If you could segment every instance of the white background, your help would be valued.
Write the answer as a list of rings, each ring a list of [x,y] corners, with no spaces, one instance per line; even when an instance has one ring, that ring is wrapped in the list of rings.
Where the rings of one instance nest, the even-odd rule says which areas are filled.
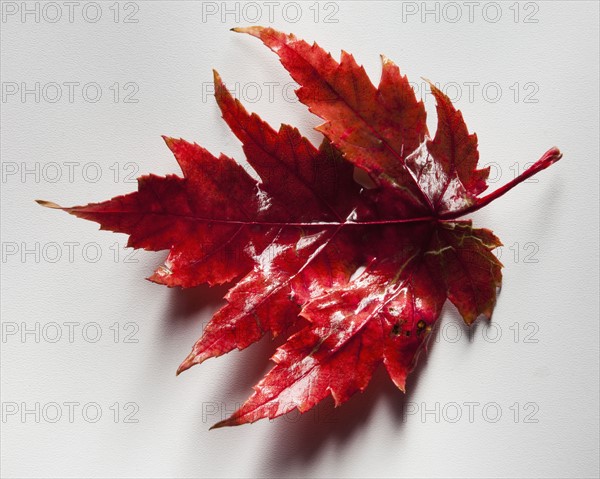
[[[68,6],[58,1],[63,17],[53,24],[57,11],[40,3],[40,22],[19,12],[2,19],[2,159],[2,408],[2,476],[7,477],[250,477],[262,476],[353,477],[511,476],[598,477],[598,130],[598,2],[498,3],[502,16],[496,23],[497,6],[478,1],[471,20],[466,3],[426,5],[440,12],[422,17],[422,2],[302,3],[298,22],[296,5],[279,1],[270,23],[268,5],[256,4],[222,18],[222,3],[203,3],[197,1],[120,3],[100,2],[102,17],[93,24],[95,9],[80,1],[70,22]],[[385,53],[422,89],[421,76],[440,83],[455,98],[470,128],[478,133],[482,165],[492,163],[496,188],[553,145],[561,147],[565,159],[473,216],[476,224],[493,229],[503,241],[504,284],[491,326],[477,323],[470,341],[452,306],[444,309],[438,339],[408,384],[408,395],[398,392],[380,369],[366,392],[335,411],[328,401],[314,413],[208,432],[209,426],[229,413],[251,393],[251,386],[268,370],[274,345],[267,339],[249,349],[209,361],[176,378],[174,372],[219,304],[225,289],[172,290],[144,281],[165,254],[140,252],[124,260],[126,236],[96,230],[97,225],[37,206],[36,197],[68,205],[102,200],[136,189],[123,177],[137,166],[138,174],[180,172],[159,135],[179,136],[242,159],[241,149],[206,90],[215,67],[248,106],[276,126],[283,121],[294,124],[315,141],[317,120],[299,102],[286,100],[290,80],[274,55],[255,39],[229,32],[231,26],[252,24],[259,5],[263,13],[260,23],[291,31],[332,51],[349,50],[378,82],[380,53]],[[51,83],[80,82],[70,103],[67,85],[56,103]],[[82,95],[82,86],[93,81],[102,87],[102,99],[92,104],[93,89]],[[40,95],[7,94],[15,86],[33,89],[39,81]],[[435,109],[430,95],[425,96],[431,130],[435,130]],[[1,2],[5,14],[21,2]],[[134,104],[122,97],[137,87]],[[70,421],[67,402],[79,403]],[[117,102],[110,87],[117,82],[121,93]],[[122,21],[133,9],[137,24]],[[22,415],[24,408],[35,410],[37,402],[41,412]],[[138,343],[123,341],[131,331]],[[74,176],[70,178],[67,162],[73,162]],[[129,411],[138,422],[124,422]],[[98,407],[103,417],[91,423]],[[68,322],[76,323],[69,339]],[[22,336],[24,328],[40,331]],[[91,343],[99,328],[103,337]],[[22,177],[23,167],[35,171]]]

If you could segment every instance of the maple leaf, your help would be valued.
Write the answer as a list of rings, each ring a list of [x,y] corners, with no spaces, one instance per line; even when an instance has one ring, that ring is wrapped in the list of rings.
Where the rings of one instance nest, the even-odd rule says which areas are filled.
[[[331,394],[336,406],[367,386],[375,370],[382,362],[393,382],[403,391],[407,377],[425,346],[447,298],[453,303],[469,326],[479,317],[491,318],[501,280],[501,264],[491,250],[502,244],[490,230],[473,227],[471,221],[458,219],[484,206],[519,183],[562,158],[559,150],[553,147],[519,177],[484,197],[489,169],[478,169],[477,136],[469,133],[462,116],[440,90],[430,85],[437,104],[437,130],[432,139],[428,132],[424,106],[394,63],[382,56],[382,78],[377,88],[350,54],[342,52],[340,63],[318,46],[269,28],[254,27],[233,29],[253,35],[275,52],[298,85],[297,98],[325,122],[316,128],[325,138],[318,149],[292,127],[284,124],[276,131],[232,97],[215,71],[215,96],[225,121],[242,143],[245,156],[260,179],[256,180],[227,155],[216,157],[200,146],[178,139],[163,137],[180,165],[184,177],[147,175],[138,179],[138,191],[100,203],[64,208],[50,202],[39,202],[100,224],[102,229],[129,234],[128,246],[155,251],[169,249],[169,256],[148,279],[169,286],[191,287],[204,283],[211,285],[237,281],[224,298],[228,301],[214,316],[177,372],[234,349],[243,349],[268,334],[274,337],[300,326],[274,354],[274,368],[256,385],[254,394],[232,416],[212,427],[241,424],[267,417],[272,419],[296,408],[303,413]],[[355,169],[369,176],[375,188],[363,188],[354,179]]]

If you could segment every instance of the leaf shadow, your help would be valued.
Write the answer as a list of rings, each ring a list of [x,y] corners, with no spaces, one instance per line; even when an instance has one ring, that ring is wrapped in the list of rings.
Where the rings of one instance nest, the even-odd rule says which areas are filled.
[[[234,361],[231,365],[231,372],[222,388],[222,393],[223,397],[236,398],[242,398],[238,405],[239,407],[253,392],[252,387],[258,383],[275,364],[268,359],[274,354],[277,347],[283,343],[285,338],[280,337],[273,339],[266,336],[242,351],[233,351]],[[226,355],[231,357],[231,352]]]
[[[276,364],[269,360],[275,352],[277,348],[285,343],[288,338],[296,332],[300,330],[303,323],[300,321],[285,332],[274,338],[268,333],[257,342],[253,344],[241,351],[236,350],[225,356],[235,356],[235,364],[232,365],[232,372],[227,381],[223,394],[227,397],[241,397],[243,402],[247,399],[253,391],[252,387],[258,383]]]
[[[420,376],[427,364],[427,353],[422,353],[415,368],[407,379],[406,393],[402,393],[393,383],[388,376],[383,365],[379,366],[370,383],[363,393],[356,394],[347,402],[337,408],[330,397],[302,415],[296,411],[274,420],[272,425],[275,430],[269,448],[272,452],[255,474],[259,477],[273,476],[280,477],[288,474],[295,467],[315,460],[331,446],[341,449],[358,434],[378,408],[378,403],[385,402],[391,411],[393,420],[400,429],[405,424],[405,411],[417,389]],[[430,341],[428,349],[431,350],[434,341]]]
[[[171,298],[168,302],[169,306],[168,323],[165,327],[182,325],[195,320],[204,311],[214,312],[221,305],[226,301],[223,298],[232,285],[226,284],[224,285],[214,286],[202,285],[192,288],[171,288],[170,291]]]
[[[564,199],[564,189],[558,178],[552,178],[548,187],[543,190],[542,195],[543,199],[539,203],[544,205],[544,208],[549,212],[548,215],[537,215],[532,219],[535,221],[534,230],[540,232],[541,235],[545,236],[556,231],[555,225],[552,224],[558,220],[551,215],[550,212],[556,211],[558,206]]]
[[[336,409],[330,397],[304,414],[294,411],[271,422],[268,436],[270,455],[261,462],[253,473],[257,477],[278,477],[288,475],[292,471],[316,460],[332,448],[342,450],[363,431],[377,411],[386,410],[386,417],[392,421],[398,430],[402,430],[406,422],[406,412],[418,388],[419,381],[428,362],[429,357],[437,342],[442,341],[441,326],[443,322],[452,321],[468,335],[473,335],[476,329],[465,326],[457,310],[447,303],[429,339],[427,350],[421,353],[416,366],[408,378],[405,393],[401,392],[391,381],[382,365],[378,368],[364,393],[355,395],[347,402]],[[219,383],[217,398],[236,398],[237,403],[226,401],[226,410],[219,410],[213,418],[197,418],[202,421],[194,426],[203,430],[231,413],[240,406],[251,394],[252,388],[273,366],[272,362],[266,361],[294,330],[273,339],[266,337],[242,351],[234,351],[227,355],[226,379]],[[199,314],[214,312],[223,301],[222,297],[228,287],[213,288],[201,287],[186,290],[174,289],[165,328],[175,335],[182,333],[174,331],[188,329],[192,321],[196,321]],[[477,327],[487,327],[487,322],[477,321]]]
[[[231,283],[218,286],[201,285],[193,288],[171,288],[171,296],[163,324],[163,333],[168,336],[178,336],[186,333],[195,325],[200,325],[189,347],[202,335],[204,328],[218,309],[226,303],[224,296],[231,287]],[[252,387],[257,383],[274,364],[268,360],[276,350],[297,328],[290,328],[289,332],[273,339],[268,335],[241,351],[235,349],[222,357],[210,358],[210,362],[220,360],[229,362],[227,370],[227,380],[222,382],[223,388],[219,395],[225,397],[239,397],[245,400],[252,391]],[[193,367],[202,369],[204,363]]]
[[[159,329],[155,334],[162,339],[156,343],[163,360],[161,364],[167,363],[174,377],[179,364],[189,352],[195,342],[201,335],[210,318],[225,301],[223,297],[228,289],[229,285],[210,287],[206,284],[192,288],[169,288],[168,292],[169,296],[161,320]]]

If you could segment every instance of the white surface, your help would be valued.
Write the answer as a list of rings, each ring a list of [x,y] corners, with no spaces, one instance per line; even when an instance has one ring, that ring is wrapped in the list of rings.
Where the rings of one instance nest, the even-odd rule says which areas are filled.
[[[512,179],[511,165],[534,161],[553,144],[561,147],[565,159],[538,175],[539,183],[523,184],[475,216],[476,224],[492,228],[503,241],[504,283],[491,328],[479,323],[469,342],[464,331],[455,343],[457,316],[452,307],[445,308],[440,335],[403,397],[380,370],[367,391],[335,411],[329,403],[308,414],[209,432],[208,427],[243,401],[269,365],[267,359],[274,348],[268,341],[206,363],[176,378],[174,372],[214,311],[224,290],[171,291],[143,280],[165,255],[141,252],[124,262],[126,236],[97,231],[97,226],[35,205],[36,197],[71,205],[105,199],[136,188],[122,179],[136,163],[140,173],[180,171],[159,134],[179,136],[241,159],[241,147],[222,121],[211,96],[203,97],[203,84],[211,83],[213,66],[230,86],[239,83],[242,100],[274,125],[286,120],[316,140],[312,127],[319,123],[301,104],[283,99],[289,79],[274,55],[253,38],[228,32],[229,27],[249,24],[258,11],[241,5],[239,23],[231,14],[221,22],[222,3],[204,2],[205,12],[217,7],[219,13],[203,19],[201,2],[137,2],[136,24],[121,22],[134,6],[120,3],[121,21],[115,24],[113,2],[101,2],[102,18],[94,24],[83,20],[81,1],[70,23],[68,6],[58,1],[64,18],[52,24],[56,11],[42,10],[39,24],[31,14],[24,24],[17,13],[2,20],[2,81],[43,87],[50,82],[97,82],[104,94],[96,104],[85,101],[78,86],[71,104],[65,85],[62,99],[53,104],[44,98],[8,96],[1,102],[3,172],[20,171],[2,180],[2,408],[2,477],[254,477],[258,476],[355,477],[524,477],[598,477],[598,461],[598,2],[540,2],[518,5],[520,20],[515,23],[513,2],[501,3],[502,19],[492,24],[496,6],[480,1],[470,22],[466,3],[440,4],[439,23],[433,15],[402,18],[402,2],[359,3],[319,4],[320,20],[315,23],[313,2],[301,4],[302,18],[293,24],[296,7],[285,1],[275,7],[272,25],[318,43],[337,55],[342,48],[352,52],[378,82],[380,53],[386,53],[416,83],[424,76],[463,93],[459,105],[471,130],[479,135],[482,163],[493,162],[502,176],[492,188]],[[137,103],[123,103],[124,83],[138,84]],[[135,402],[137,423],[124,423],[124,403]],[[494,84],[483,97],[481,87],[496,81],[503,96],[493,104]],[[40,173],[20,178],[22,164],[39,165]],[[103,416],[93,424],[94,404],[82,416],[82,405],[96,402]],[[435,129],[434,104],[427,95],[430,129]],[[119,82],[122,96],[115,104],[109,86]],[[123,343],[124,334],[137,327],[136,343]],[[39,343],[33,333],[21,338],[22,328],[34,328],[40,326]],[[33,409],[39,402],[40,414],[21,415],[23,406]],[[421,7],[421,2],[404,2],[405,13]],[[478,82],[472,102],[468,97],[468,82]],[[517,103],[510,87],[518,81],[521,95]],[[95,162],[101,167],[102,178],[93,184]],[[263,24],[269,24],[268,6],[261,4]],[[323,23],[323,14],[333,12],[337,23]],[[51,183],[57,171],[51,161],[60,164],[62,179]],[[79,403],[70,422],[67,402]],[[121,413],[116,424],[111,406],[117,401]],[[257,89],[249,81],[259,84],[262,98],[251,104]],[[450,23],[459,5],[464,18]],[[120,329],[119,343],[114,343],[113,323]],[[101,327],[102,337],[92,344],[96,326]],[[57,323],[64,336],[53,344]],[[38,244],[39,254],[20,255]],[[76,322],[71,343],[67,322]],[[51,263],[58,243],[62,257]],[[64,416],[51,423],[57,411],[57,402]],[[46,99],[54,96],[53,86],[46,86]],[[439,416],[420,412],[439,407]],[[75,162],[73,179],[65,162]],[[538,23],[523,23],[529,12]],[[66,242],[75,242],[72,260]],[[470,419],[468,401],[477,402]],[[538,103],[523,102],[529,92]],[[113,180],[115,162],[122,176]],[[272,100],[266,82],[274,82]],[[92,262],[97,247],[103,256]],[[462,417],[453,423],[459,404]],[[503,417],[492,422],[498,407]]]

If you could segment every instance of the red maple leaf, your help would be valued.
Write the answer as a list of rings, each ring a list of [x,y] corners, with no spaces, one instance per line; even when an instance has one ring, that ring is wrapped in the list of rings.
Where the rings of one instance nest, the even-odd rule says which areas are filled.
[[[238,280],[226,295],[227,304],[218,311],[177,372],[237,348],[242,350],[268,333],[275,337],[302,320],[299,331],[291,335],[272,358],[276,365],[255,388],[255,392],[237,412],[214,427],[252,422],[263,417],[275,418],[296,408],[303,413],[331,394],[337,406],[367,386],[376,367],[382,362],[394,383],[404,391],[405,382],[427,340],[447,298],[455,305],[468,325],[480,316],[491,318],[503,267],[491,250],[502,245],[490,230],[476,228],[460,217],[481,208],[522,181],[560,159],[561,153],[554,147],[522,175],[487,196],[479,196],[487,187],[488,169],[478,169],[477,135],[469,133],[461,115],[441,91],[430,85],[437,104],[438,125],[433,140],[428,134],[425,109],[396,65],[384,57],[381,81],[376,88],[352,56],[344,51],[339,63],[321,48],[269,28],[255,27],[235,30],[256,36],[275,53],[300,87],[296,92],[301,102],[326,122],[316,128],[325,136],[318,150],[292,126],[283,125],[276,131],[231,96],[215,71],[216,100],[228,125],[242,143],[247,160],[261,179],[257,181],[232,159],[223,155],[216,157],[203,148],[180,139],[164,138],[183,171],[183,177],[150,175],[139,178],[138,191],[100,203],[61,209],[77,216],[100,223],[102,229],[129,234],[128,247],[170,251],[165,263],[148,279],[169,286],[193,287],[202,283],[213,285]],[[375,187],[366,189],[353,180],[355,169],[367,174]],[[46,206],[61,208],[53,203],[40,202]]]

